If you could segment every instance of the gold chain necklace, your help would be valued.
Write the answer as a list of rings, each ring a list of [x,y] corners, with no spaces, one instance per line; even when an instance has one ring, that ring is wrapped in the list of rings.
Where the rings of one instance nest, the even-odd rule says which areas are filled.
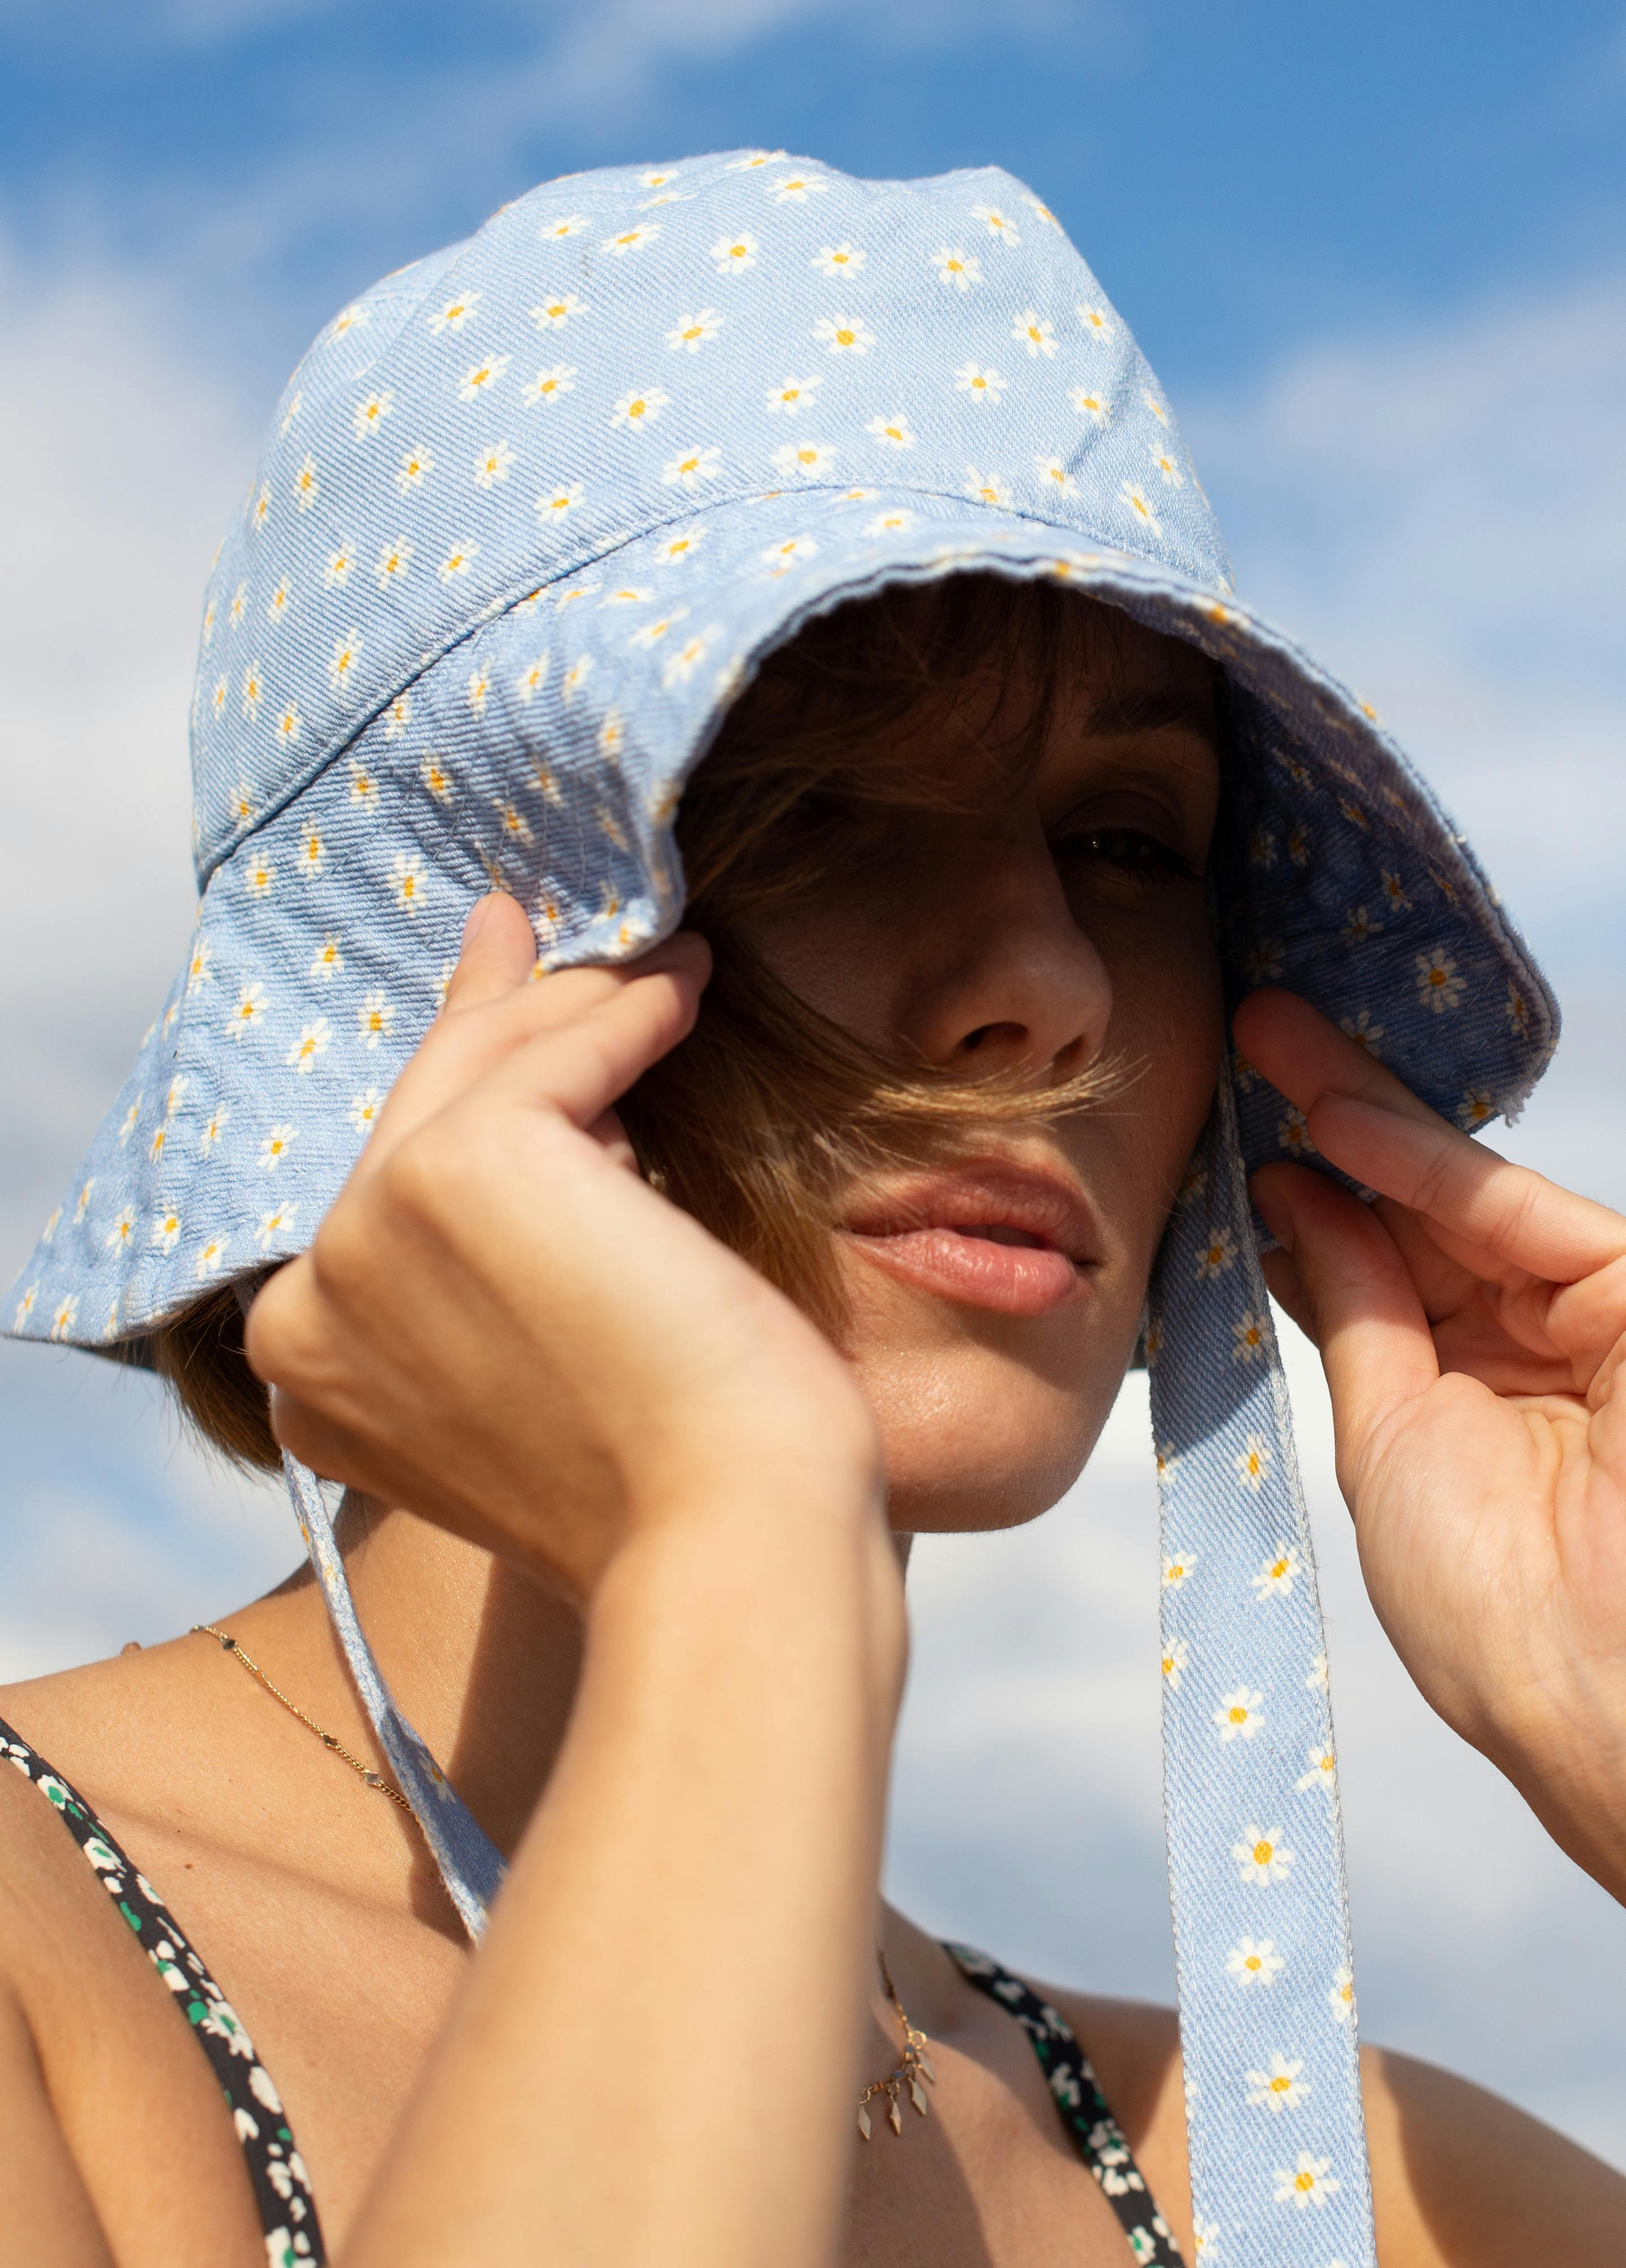
[[[914,2107],[922,2118],[929,2115],[929,2101],[920,2082],[922,2078],[935,2087],[935,2073],[926,2052],[929,2036],[911,2024],[898,1997],[883,1954],[878,1947],[877,1956],[884,1989],[905,2035],[902,2057],[889,2074],[866,2087],[857,2102],[857,2123],[861,2136],[866,2142],[872,2138],[872,2121],[867,2106],[875,2096],[884,2094],[887,2099],[887,2117],[896,2135],[903,2132],[899,2099],[906,2087]]]
[[[207,1634],[216,1638],[224,1651],[236,1657],[246,1671],[293,1716],[318,1735],[323,1745],[354,1770],[366,1785],[382,1793],[409,1817],[413,1816],[411,1807],[404,1796],[375,1769],[346,1749],[335,1736],[320,1726],[276,1685],[230,1634],[210,1625],[193,1625],[192,1634]]]

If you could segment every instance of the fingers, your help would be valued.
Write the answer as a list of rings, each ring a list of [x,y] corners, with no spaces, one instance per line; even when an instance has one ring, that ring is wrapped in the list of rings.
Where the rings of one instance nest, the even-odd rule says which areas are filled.
[[[1311,1138],[1329,1162],[1443,1230],[1447,1256],[1493,1276],[1516,1270],[1571,1283],[1626,1254],[1626,1219],[1500,1158],[1447,1123],[1364,1049],[1336,1029],[1306,1002],[1283,991],[1263,991],[1243,1002],[1234,1020],[1238,1043],[1263,1075],[1304,1112]]]
[[[1359,1460],[1375,1427],[1438,1381],[1439,1367],[1428,1322],[1403,1258],[1386,1230],[1357,1198],[1305,1167],[1283,1164],[1261,1168],[1250,1183],[1254,1203],[1288,1256],[1291,1279],[1277,1255],[1269,1280],[1274,1293],[1280,1276],[1288,1310],[1320,1348],[1334,1403],[1343,1469]]]
[[[449,1016],[511,993],[530,980],[537,961],[535,940],[529,921],[516,899],[505,893],[494,891],[476,902],[465,923],[459,961],[446,988],[445,1012]]]
[[[697,1012],[700,990],[690,969],[681,961],[630,977],[607,998],[562,1027],[542,1032],[519,1049],[491,1075],[482,1094],[494,1106],[507,1103],[553,1108],[584,1131],[597,1124],[644,1072],[689,1033]]]

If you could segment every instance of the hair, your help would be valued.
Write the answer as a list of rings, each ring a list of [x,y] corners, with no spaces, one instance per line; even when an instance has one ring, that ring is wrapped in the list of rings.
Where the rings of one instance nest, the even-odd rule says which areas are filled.
[[[799,998],[749,946],[743,926],[752,914],[806,900],[837,865],[845,877],[886,854],[887,829],[910,811],[973,811],[1019,787],[1038,761],[1054,712],[1102,641],[1115,641],[1122,617],[1050,584],[968,573],[837,605],[768,658],[729,713],[684,795],[675,828],[688,889],[685,924],[708,938],[715,964],[693,1034],[639,1080],[619,1110],[644,1175],[835,1335],[844,1321],[831,1239],[838,1189],[864,1164],[943,1154],[990,1123],[1044,1123],[1098,1101],[1122,1083],[1122,1067],[1100,1062],[1041,1089],[1028,1071],[975,1077],[879,1057]],[[129,1351],[166,1379],[192,1429],[228,1458],[254,1468],[279,1466],[266,1388],[246,1365],[239,1287],[231,1284],[193,1303]]]

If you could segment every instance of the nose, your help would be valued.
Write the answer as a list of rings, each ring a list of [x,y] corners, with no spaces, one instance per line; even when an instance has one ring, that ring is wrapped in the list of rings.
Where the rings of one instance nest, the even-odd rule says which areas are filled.
[[[1022,1069],[1047,1085],[1074,1077],[1103,1052],[1112,1007],[1112,984],[1104,961],[1071,909],[1048,846],[1036,826],[1030,834],[985,834],[964,845],[959,857],[939,863],[932,880],[931,912],[916,934],[927,947],[903,1007],[906,1039],[911,1049],[941,1069],[971,1076]]]

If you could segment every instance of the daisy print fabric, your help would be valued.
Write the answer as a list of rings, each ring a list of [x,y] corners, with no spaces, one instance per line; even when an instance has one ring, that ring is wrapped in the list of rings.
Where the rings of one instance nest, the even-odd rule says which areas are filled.
[[[1266,982],[1297,988],[1447,1116],[1472,1130],[1516,1112],[1554,1048],[1557,1012],[1541,977],[1459,835],[1366,707],[1245,605],[1172,409],[1120,314],[1042,200],[997,169],[874,183],[781,151],[749,151],[581,174],[540,187],[339,311],[292,375],[208,581],[190,723],[199,915],[187,956],[114,1104],[10,1295],[15,1335],[107,1349],[308,1244],[438,1005],[472,902],[498,884],[527,908],[545,965],[629,958],[673,929],[684,899],[672,828],[685,781],[760,659],[815,614],[888,585],[975,571],[1055,580],[1201,648],[1224,673],[1228,781],[1211,880],[1229,998]],[[1339,1868],[1335,1781],[1313,1577],[1243,1169],[1285,1154],[1318,1165],[1301,1119],[1237,1057],[1164,1244],[1146,1335],[1164,1498],[1170,1824],[1199,2208],[1238,2260],[1299,2264],[1307,2227],[1350,2268],[1370,2258],[1350,2013],[1325,2040],[1285,2012],[1315,2009],[1351,1970]],[[379,1687],[374,1718],[392,1754],[416,1741]],[[486,1877],[475,1867],[457,1892],[477,1918]]]

